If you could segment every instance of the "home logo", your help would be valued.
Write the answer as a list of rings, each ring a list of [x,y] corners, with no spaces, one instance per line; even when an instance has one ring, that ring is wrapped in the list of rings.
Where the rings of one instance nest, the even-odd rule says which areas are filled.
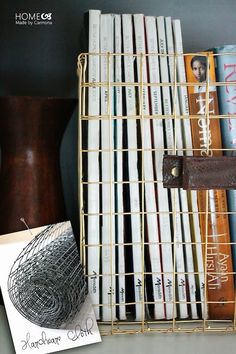
[[[34,13],[23,12],[21,13],[15,13],[15,24],[18,25],[24,26],[26,25],[30,26],[39,25],[52,25],[52,13],[48,13],[42,12],[44,13],[38,13],[40,12]]]

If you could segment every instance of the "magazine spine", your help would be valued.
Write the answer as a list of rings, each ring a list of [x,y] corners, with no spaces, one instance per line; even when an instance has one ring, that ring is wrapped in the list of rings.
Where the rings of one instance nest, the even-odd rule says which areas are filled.
[[[150,104],[148,95],[147,78],[147,65],[146,56],[142,57],[141,54],[146,54],[145,32],[144,23],[144,14],[133,14],[134,21],[136,53],[141,56],[137,56],[137,67],[139,87],[139,97],[143,95],[139,102],[143,104],[140,108],[142,145],[143,153],[143,170],[145,206],[147,227],[147,239],[149,243],[148,250],[150,259],[152,275],[152,281],[154,304],[154,315],[155,319],[165,319],[164,297],[163,280],[161,263],[161,259],[157,213],[157,209],[155,197],[154,172],[152,154],[150,118],[145,117],[150,115]]]
[[[188,317],[187,298],[186,279],[183,246],[183,237],[180,213],[180,195],[178,189],[171,189],[170,193],[171,195],[171,208],[173,212],[174,255],[177,275],[176,278],[177,282],[176,286],[179,304],[179,317],[183,319]],[[161,55],[160,58],[160,64],[161,82],[164,84],[170,82],[169,76],[167,56],[166,34],[164,17],[160,15],[157,19],[157,25],[159,49]],[[176,137],[171,118],[165,118],[165,129],[167,149],[169,154],[173,154],[176,149]],[[166,85],[162,85],[162,90],[164,110],[164,115],[171,116],[172,112],[171,102],[170,87]]]
[[[129,192],[130,196],[131,226],[132,247],[133,259],[134,284],[135,318],[138,322],[144,319],[144,299],[143,276],[144,269],[143,268],[143,256],[141,230],[141,222],[139,188],[138,158],[137,147],[138,149],[137,140],[137,121],[134,117],[137,115],[136,106],[136,100],[134,82],[135,84],[134,73],[134,58],[132,16],[129,14],[122,14],[122,31],[124,58],[124,73],[125,83],[131,83],[131,86],[126,85],[125,90],[126,109],[127,117],[127,127],[128,153]]]
[[[118,252],[118,290],[117,288],[118,296],[118,311],[120,320],[126,320],[126,295],[125,272],[125,266],[124,225],[124,209],[123,186],[123,151],[122,153],[123,145],[123,120],[122,118],[123,114],[122,87],[118,84],[122,82],[122,78],[121,55],[117,55],[122,52],[121,43],[122,45],[121,34],[121,15],[114,15],[115,33],[115,52],[116,54],[114,58],[115,62],[115,83],[117,84],[115,87],[115,113],[116,117],[115,134],[115,149],[118,151],[115,153],[116,165],[116,174],[115,178],[117,183],[116,186],[116,202],[117,214],[116,218],[117,226],[116,234],[117,232]]]
[[[90,119],[88,122],[88,222],[87,235],[88,251],[87,258],[88,288],[94,308],[96,319],[100,319],[100,309],[99,305],[100,301],[100,220],[99,214],[100,212],[99,197],[100,199],[99,186],[99,147],[100,123],[98,119]],[[100,82],[100,60],[99,55],[94,55],[100,52],[100,10],[89,10],[89,52],[94,54],[89,54],[88,69],[88,81],[96,83]],[[100,112],[100,89],[98,85],[88,88],[88,115],[93,118],[99,116]]]
[[[196,299],[196,286],[193,252],[192,241],[193,243],[193,234],[200,239],[200,231],[198,218],[196,218],[198,210],[197,205],[197,192],[188,192],[180,188],[181,200],[183,228],[183,232],[185,244],[185,255],[189,293],[191,312],[191,316],[194,320],[198,318]],[[185,119],[176,118],[179,123],[176,127],[177,131],[177,140],[179,140],[179,144],[177,143],[180,155],[190,155],[192,152],[192,139],[189,115],[189,110],[187,88],[182,85],[177,88],[176,97],[178,110],[177,115],[182,115]],[[172,38],[174,51],[176,58],[173,69],[171,71],[173,76],[173,74],[176,69],[176,81],[179,83],[186,83],[185,67],[183,53],[183,44],[180,19],[171,21],[171,18],[166,18],[166,27],[170,30],[166,30]],[[195,228],[190,229],[190,216],[189,212],[195,212],[195,217],[192,213],[192,224]],[[202,282],[204,279],[204,272],[199,273]],[[174,77],[170,80],[174,82]],[[203,262],[202,264],[202,271],[203,269]],[[195,204],[191,204],[192,201]]]
[[[159,60],[158,51],[157,34],[156,19],[154,16],[146,16],[145,21],[147,41],[148,62],[149,74],[149,80],[152,85],[150,88],[150,95],[152,119],[153,138],[155,174],[157,181],[157,201],[160,232],[161,250],[165,301],[166,319],[172,319],[176,312],[174,303],[173,278],[174,271],[172,247],[171,231],[168,194],[167,190],[163,188],[162,177],[162,169],[164,146],[164,135],[162,113],[162,108],[161,91],[160,86],[156,86],[153,84],[160,84]]]
[[[101,145],[102,151],[101,155],[102,175],[102,261],[102,321],[109,321],[114,320],[116,315],[115,300],[116,289],[115,268],[115,218],[114,213],[115,209],[114,179],[114,146],[113,121],[110,119],[114,112],[113,97],[113,88],[109,85],[113,80],[113,56],[109,56],[109,53],[113,53],[113,46],[114,18],[112,14],[101,14],[100,47],[101,56],[100,60],[101,68],[101,81],[103,84],[101,88],[101,113],[102,117],[101,126]]]

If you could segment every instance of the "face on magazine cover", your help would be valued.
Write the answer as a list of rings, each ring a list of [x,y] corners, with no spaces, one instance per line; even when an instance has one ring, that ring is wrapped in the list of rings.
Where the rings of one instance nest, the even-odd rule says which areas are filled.
[[[198,82],[202,82],[206,81],[206,57],[196,56],[192,58],[191,65],[192,70],[195,77]]]

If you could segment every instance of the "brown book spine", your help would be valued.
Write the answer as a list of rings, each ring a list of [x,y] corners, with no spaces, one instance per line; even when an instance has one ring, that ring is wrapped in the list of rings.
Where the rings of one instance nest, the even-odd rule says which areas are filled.
[[[200,224],[206,275],[208,311],[210,319],[214,319],[221,320],[234,318],[235,301],[231,247],[230,243],[229,220],[228,222],[226,190],[215,190],[203,191],[198,191],[198,201]],[[203,55],[196,56],[190,55],[185,58],[187,81],[194,84],[188,87],[189,105],[190,115],[196,116],[191,118],[191,125],[194,153],[195,156],[222,156],[222,145],[219,119],[210,117],[219,115],[216,89],[212,84],[215,80],[214,61],[211,53],[204,53]],[[209,80],[206,80],[207,66],[209,64]]]

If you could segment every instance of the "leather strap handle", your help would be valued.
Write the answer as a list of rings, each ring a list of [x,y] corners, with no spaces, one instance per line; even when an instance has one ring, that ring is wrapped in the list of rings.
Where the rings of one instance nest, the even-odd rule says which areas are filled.
[[[236,156],[232,157],[224,156],[202,157],[203,156],[181,156],[165,155],[163,161],[163,184],[165,188],[182,188],[188,190],[197,190],[220,189],[236,189]]]

